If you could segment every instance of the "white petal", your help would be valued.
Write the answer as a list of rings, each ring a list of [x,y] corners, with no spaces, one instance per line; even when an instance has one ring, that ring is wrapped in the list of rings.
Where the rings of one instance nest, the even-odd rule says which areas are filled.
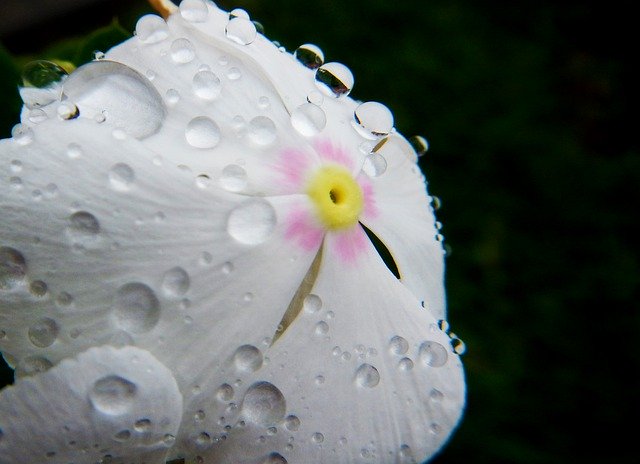
[[[210,400],[201,400],[193,427],[191,453],[205,456],[208,462],[225,463],[302,462],[354,463],[364,459],[378,463],[422,462],[440,449],[459,421],[464,403],[465,389],[462,367],[459,358],[452,350],[448,336],[438,329],[435,318],[420,305],[413,295],[389,273],[371,246],[356,266],[342,266],[330,253],[335,237],[329,234],[317,281],[300,314],[283,335],[265,354],[269,362],[239,385],[234,385],[234,397],[220,395],[216,401],[228,405],[224,413],[209,414]],[[204,444],[197,441],[198,431],[206,431],[211,440]]]
[[[131,347],[118,349],[111,347],[98,347],[82,353],[75,359],[66,360],[47,372],[25,379],[19,379],[14,386],[8,387],[0,392],[0,459],[3,464],[40,463],[65,464],[69,462],[92,464],[111,456],[111,463],[164,463],[169,446],[179,427],[182,410],[182,398],[172,373],[147,351]]]
[[[377,214],[369,215],[361,218],[362,223],[375,233],[389,249],[399,269],[401,280],[432,313],[436,319],[444,319],[446,314],[446,305],[444,289],[444,250],[441,242],[436,239],[437,231],[430,197],[427,192],[425,178],[414,161],[415,152],[406,140],[398,135],[392,135],[378,152],[384,157],[387,163],[387,170],[377,177],[372,177],[370,181],[373,188]]]

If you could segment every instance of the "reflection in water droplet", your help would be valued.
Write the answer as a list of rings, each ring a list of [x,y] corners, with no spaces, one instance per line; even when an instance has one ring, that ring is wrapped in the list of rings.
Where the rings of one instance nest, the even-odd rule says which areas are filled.
[[[350,70],[343,64],[335,62],[330,62],[319,67],[316,71],[315,78],[317,87],[327,96],[339,97],[348,95],[352,90],[354,83],[354,77]]]
[[[221,81],[216,74],[208,70],[204,70],[196,73],[193,78],[192,84],[195,95],[204,100],[210,101],[215,99],[220,95],[222,87]]]
[[[141,283],[134,282],[126,284],[119,288],[113,299],[112,307],[115,321],[118,326],[124,330],[134,333],[142,333],[150,330],[158,323],[160,316],[160,304],[153,290],[146,285]]]
[[[455,336],[455,334],[452,334],[451,342],[451,346],[452,346],[454,352],[459,355],[463,355],[466,351],[466,344],[460,339]]]
[[[423,364],[433,367],[441,367],[447,362],[448,354],[446,348],[438,342],[432,341],[429,341],[422,343],[419,349],[419,355]]]
[[[191,62],[195,57],[195,49],[192,43],[188,39],[184,38],[180,38],[173,41],[171,45],[170,50],[171,57],[174,62],[178,64],[185,64]]]
[[[311,69],[316,69],[320,67],[324,62],[324,55],[321,49],[317,46],[313,44],[303,44],[295,50],[294,54],[295,58],[299,61],[305,66]]]
[[[184,295],[188,291],[190,284],[190,278],[186,271],[180,267],[174,267],[165,273],[162,280],[162,288],[166,294],[175,297]]]
[[[246,171],[241,167],[232,163],[223,168],[220,178],[220,185],[226,190],[232,192],[241,192],[246,188],[248,180]]]
[[[142,16],[137,22],[135,29],[135,35],[140,42],[147,44],[152,44],[160,42],[168,37],[169,31],[167,24],[161,17],[151,14]]]
[[[308,137],[316,135],[324,129],[327,121],[325,112],[317,105],[310,103],[305,103],[296,108],[291,114],[291,125],[301,134]]]
[[[256,144],[262,146],[266,146],[271,144],[276,140],[277,134],[274,122],[266,116],[258,116],[249,121],[248,133],[250,140]]]
[[[200,116],[192,119],[187,125],[185,132],[185,137],[187,141],[192,147],[202,149],[207,149],[215,147],[220,142],[220,130],[217,124],[209,118],[205,116]]]
[[[409,348],[409,344],[405,338],[399,336],[395,336],[390,339],[389,346],[391,352],[398,355],[402,355],[406,354]]]
[[[378,385],[380,380],[380,376],[378,370],[373,366],[369,364],[365,363],[360,365],[356,372],[356,383],[363,387],[372,388]]]
[[[0,291],[8,291],[14,289],[24,281],[27,270],[27,265],[24,256],[18,251],[13,248],[7,247],[0,247]]]
[[[30,327],[29,326],[28,335],[29,339],[34,346],[42,348],[51,346],[55,341],[59,332],[59,328],[57,324],[53,319],[47,318],[43,318],[38,321]]]
[[[436,402],[440,402],[444,399],[444,394],[440,391],[434,388],[430,391],[429,396],[431,401]]]
[[[234,209],[229,216],[227,223],[227,231],[234,239],[241,243],[248,245],[257,245],[262,243],[269,239],[275,228],[277,219],[275,210],[271,204],[267,200],[259,198],[254,198],[246,201]]]
[[[89,396],[91,403],[96,410],[107,415],[120,415],[128,412],[134,403],[137,390],[137,386],[133,383],[119,376],[114,375],[110,375],[97,380],[94,384]]]
[[[257,38],[257,32],[256,25],[248,19],[241,16],[233,16],[229,21],[225,29],[226,37],[236,43],[242,45],[247,45],[252,43]]]
[[[383,104],[376,102],[366,102],[359,105],[354,112],[355,126],[359,133],[365,137],[373,139],[379,137],[389,134],[393,127],[394,121],[393,115],[389,109]]]
[[[24,68],[22,74],[22,82],[25,87],[48,88],[60,83],[68,74],[62,67],[50,61],[42,60],[37,60],[28,63]]]
[[[208,14],[208,9],[205,0],[182,0],[179,6],[180,13],[183,19],[190,22],[203,22],[207,20]]]
[[[286,401],[279,389],[269,382],[258,382],[250,386],[243,399],[241,407],[241,415],[247,420],[259,425],[267,426],[276,425],[284,416],[286,409]]]
[[[78,108],[74,103],[68,102],[63,102],[58,105],[56,111],[59,117],[64,120],[68,120],[75,119],[81,115]]]
[[[422,136],[414,136],[409,139],[409,142],[415,151],[418,157],[425,155],[429,148],[429,144],[426,138]]]
[[[233,362],[236,368],[241,371],[253,372],[259,369],[263,363],[263,356],[261,351],[253,345],[243,345],[237,349],[233,356]]]
[[[385,173],[387,169],[387,163],[384,157],[377,153],[371,153],[365,157],[362,168],[362,171],[366,173],[370,177],[377,177]]]
[[[131,167],[124,163],[116,163],[110,170],[108,175],[111,187],[115,190],[120,191],[124,191],[128,190],[135,179],[135,173]]]

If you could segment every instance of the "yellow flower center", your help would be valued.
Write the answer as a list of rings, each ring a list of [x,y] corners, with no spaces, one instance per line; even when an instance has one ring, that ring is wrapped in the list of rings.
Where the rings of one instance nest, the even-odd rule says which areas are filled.
[[[339,165],[323,166],[315,172],[307,184],[307,193],[313,202],[317,216],[325,227],[332,230],[348,228],[356,224],[364,205],[364,198],[361,188],[347,169]]]

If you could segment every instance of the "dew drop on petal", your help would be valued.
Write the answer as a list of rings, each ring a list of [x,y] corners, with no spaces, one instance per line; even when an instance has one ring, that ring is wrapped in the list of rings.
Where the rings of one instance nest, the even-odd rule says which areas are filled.
[[[249,20],[251,18],[250,17],[249,13],[245,10],[241,8],[235,8],[229,12],[229,18],[239,17],[242,18]]]
[[[160,304],[153,290],[145,284],[136,282],[132,282],[124,285],[118,289],[113,299],[112,306],[115,323],[122,329],[132,333],[142,333],[151,330],[157,323],[160,317]]]
[[[430,391],[429,396],[430,400],[434,402],[440,402],[444,399],[444,394],[440,391],[434,388]]]
[[[169,30],[165,21],[159,16],[152,14],[142,16],[137,22],[135,29],[135,35],[139,41],[145,44],[154,44],[165,40],[169,35]]]
[[[241,415],[247,420],[256,424],[266,426],[275,425],[283,418],[286,410],[286,402],[284,397],[280,390],[272,384],[268,382],[261,381],[250,386],[244,396],[241,407]]]
[[[291,123],[295,130],[304,136],[309,137],[316,135],[326,127],[327,119],[324,110],[318,106],[312,103],[305,103],[296,108],[291,114]]]
[[[178,90],[171,88],[167,90],[165,94],[165,98],[167,103],[172,106],[178,103],[180,99],[180,94]]]
[[[263,462],[263,464],[287,464],[288,462],[283,456],[276,452],[271,452],[266,458]]]
[[[312,69],[316,69],[323,65],[324,61],[324,54],[321,49],[317,46],[313,44],[303,44],[295,50],[294,55],[296,59],[308,68]]]
[[[218,125],[211,119],[205,116],[199,116],[192,119],[187,125],[185,132],[185,137],[187,141],[192,147],[202,149],[209,149],[217,146],[220,140],[220,130]]]
[[[0,247],[0,291],[8,291],[14,289],[24,281],[27,270],[27,265],[24,256],[18,251],[13,248],[7,247]]]
[[[355,126],[360,134],[367,138],[377,138],[389,134],[393,128],[394,120],[393,115],[389,109],[383,104],[376,102],[366,102],[359,105],[354,112]]]
[[[227,230],[230,236],[242,244],[251,245],[257,245],[262,243],[269,239],[275,228],[277,219],[275,210],[271,204],[265,199],[256,198],[248,200],[241,204],[232,211],[227,220]]]
[[[180,13],[183,19],[190,22],[202,22],[206,21],[209,13],[205,0],[182,0],[179,6]]]
[[[233,362],[236,368],[240,371],[253,372],[259,369],[263,363],[263,354],[259,349],[251,345],[241,345],[235,352],[233,356]]]
[[[419,356],[422,363],[431,367],[441,367],[447,362],[448,354],[446,348],[438,342],[432,341],[429,341],[422,343],[419,349]]]
[[[339,97],[348,95],[351,91],[354,85],[354,77],[350,70],[343,64],[335,62],[331,62],[323,65],[316,70],[315,79],[317,87],[327,96]]]
[[[409,142],[415,151],[418,157],[421,157],[425,155],[429,148],[429,144],[426,138],[420,135],[409,138]]]
[[[236,67],[233,67],[228,70],[226,75],[229,80],[234,81],[239,79],[242,77],[242,73],[240,69]]]
[[[118,163],[111,167],[108,175],[111,187],[117,191],[124,191],[128,190],[135,179],[135,174],[132,168],[128,165],[124,163]]]
[[[134,404],[137,391],[137,386],[125,378],[115,375],[110,375],[101,378],[95,382],[89,396],[91,403],[96,410],[104,414],[111,415],[119,415],[127,413]]]
[[[208,70],[203,70],[198,72],[194,75],[192,83],[194,94],[204,100],[210,101],[215,99],[220,95],[222,87],[221,81],[216,74]]]
[[[296,431],[299,429],[300,425],[300,420],[297,416],[293,415],[292,415],[285,417],[285,426],[287,430],[292,431]]]
[[[187,272],[182,267],[175,267],[164,273],[162,280],[162,289],[167,295],[175,297],[184,295],[188,291],[190,284],[190,278]]]
[[[114,435],[114,439],[117,441],[122,442],[129,440],[131,436],[131,432],[128,430],[121,430]]]
[[[221,187],[230,192],[241,192],[246,188],[248,180],[247,178],[247,174],[244,168],[235,164],[224,166],[219,180]]]
[[[80,114],[79,108],[73,103],[68,101],[66,101],[59,104],[56,109],[57,115],[63,120],[69,120],[79,118]]]
[[[322,336],[326,335],[329,331],[329,325],[324,321],[319,321],[315,326],[315,327],[314,331],[317,336]]]
[[[312,435],[312,441],[317,444],[323,443],[324,441],[324,435],[321,433],[317,432]]]
[[[232,16],[225,29],[225,33],[227,38],[236,43],[242,45],[248,45],[255,41],[257,34],[256,25],[247,18],[240,16]]]
[[[402,355],[406,354],[409,348],[409,344],[406,339],[400,336],[395,336],[390,339],[389,346],[390,350],[393,354]]]
[[[358,367],[355,380],[357,384],[363,387],[372,388],[378,385],[380,380],[380,376],[378,370],[373,366],[369,364],[365,363]]]
[[[315,313],[319,311],[322,307],[322,301],[320,297],[314,294],[310,294],[305,297],[303,302],[303,306],[306,311],[310,313]]]
[[[28,337],[32,344],[37,347],[43,348],[51,346],[55,341],[59,332],[59,328],[55,320],[48,318],[42,318],[31,326],[28,328]]]
[[[75,243],[86,243],[96,239],[101,230],[99,222],[93,215],[85,211],[80,211],[71,215],[69,219],[69,224],[67,228],[68,234]]]
[[[276,127],[273,121],[269,118],[265,116],[257,116],[250,121],[248,127],[248,134],[251,141],[260,146],[266,146],[271,144],[275,141],[277,136]]]
[[[67,72],[60,66],[50,61],[42,60],[38,60],[27,63],[22,72],[22,79],[23,85],[27,87],[44,88],[48,88],[60,83],[67,76]]]
[[[180,38],[173,41],[171,45],[170,50],[171,57],[174,62],[178,64],[185,64],[191,62],[195,57],[195,49],[192,43],[188,39],[184,38]]]
[[[11,134],[14,141],[19,145],[24,146],[30,144],[33,140],[33,130],[29,126],[22,124],[16,124],[12,129]]]
[[[48,119],[48,115],[47,114],[43,109],[39,108],[35,108],[31,110],[30,109],[28,116],[29,121],[35,124],[38,124],[43,122]]]
[[[24,359],[20,361],[16,367],[15,375],[19,378],[39,374],[45,372],[53,367],[53,363],[47,359],[43,357],[37,356],[31,356]]]
[[[48,287],[46,283],[42,281],[38,280],[34,281],[32,281],[29,286],[29,290],[31,294],[37,297],[42,297],[46,295],[48,290]]]
[[[387,167],[387,163],[385,158],[381,155],[377,153],[371,153],[365,157],[362,168],[362,171],[366,173],[370,177],[378,177],[386,172]]]
[[[220,386],[216,391],[215,395],[218,400],[222,402],[227,402],[233,399],[234,393],[234,388],[230,385],[225,383]]]
[[[412,369],[414,365],[413,361],[409,358],[404,357],[400,360],[398,364],[398,368],[403,371],[408,371]]]

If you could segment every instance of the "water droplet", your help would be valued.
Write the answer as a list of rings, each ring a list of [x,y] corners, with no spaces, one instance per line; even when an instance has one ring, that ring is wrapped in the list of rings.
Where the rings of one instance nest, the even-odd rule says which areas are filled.
[[[272,144],[276,140],[277,134],[276,127],[273,121],[269,118],[265,116],[256,116],[249,122],[248,133],[249,137],[256,145],[265,146]]]
[[[380,376],[378,370],[373,366],[369,364],[365,363],[358,367],[356,374],[356,383],[363,387],[372,388],[378,385],[380,380]]]
[[[231,67],[227,72],[227,78],[230,80],[234,81],[239,79],[242,77],[242,73],[240,69],[236,67]]]
[[[16,124],[12,129],[11,134],[14,141],[19,145],[24,146],[30,144],[33,140],[33,131],[29,126],[21,124]]]
[[[377,153],[371,153],[365,157],[362,168],[362,171],[366,173],[370,177],[377,177],[385,173],[387,168],[387,163],[385,158],[381,155]]]
[[[285,427],[290,431],[296,431],[299,429],[300,425],[300,420],[297,416],[293,415],[290,415],[285,418]]]
[[[72,143],[68,145],[67,150],[67,156],[72,159],[76,159],[82,155],[82,150],[81,148],[78,144]]]
[[[97,380],[94,384],[89,396],[91,402],[94,408],[100,412],[109,415],[120,415],[128,412],[135,402],[135,398],[137,391],[137,386],[128,380],[116,375],[110,375]]]
[[[234,388],[230,385],[225,383],[220,386],[216,391],[215,395],[218,400],[223,402],[227,402],[233,399],[234,393]]]
[[[324,441],[324,435],[321,433],[317,432],[312,435],[312,441],[317,444],[323,443]]]
[[[171,434],[165,434],[163,438],[163,443],[167,446],[172,446],[175,442],[175,436]]]
[[[441,433],[441,427],[440,425],[436,423],[432,423],[429,428],[429,430],[432,434],[437,435]]]
[[[257,34],[257,30],[255,24],[248,19],[241,16],[233,16],[229,21],[226,27],[225,32],[227,38],[236,43],[242,45],[248,45],[255,41]]]
[[[283,456],[278,453],[274,452],[271,452],[263,462],[263,464],[287,464],[288,462]]]
[[[434,388],[430,391],[429,396],[432,402],[440,402],[444,399],[444,394],[440,391]]]
[[[426,138],[418,135],[419,136],[414,136],[409,139],[409,142],[415,151],[418,157],[425,155],[429,148],[429,144]]]
[[[148,419],[140,419],[135,422],[134,427],[135,431],[142,433],[147,432],[151,430],[151,421]]]
[[[169,30],[166,23],[160,16],[149,14],[141,17],[136,23],[135,32],[137,39],[141,42],[147,44],[152,44],[160,42],[167,38],[169,34]]]
[[[79,244],[91,242],[91,241],[95,240],[100,232],[100,225],[98,220],[91,214],[85,211],[80,211],[71,215],[69,219],[69,225],[67,229],[69,235],[74,242]]]
[[[303,306],[306,311],[310,313],[315,313],[319,311],[322,307],[322,301],[320,297],[314,294],[310,294],[305,297],[303,302]]]
[[[35,124],[38,124],[43,122],[48,119],[48,117],[47,113],[43,110],[39,108],[35,108],[28,112],[29,113],[28,117],[29,121]]]
[[[47,359],[43,357],[35,356],[25,358],[17,365],[15,373],[16,377],[20,378],[34,375],[42,373],[47,371],[53,366],[52,362]]]
[[[233,273],[234,267],[233,263],[229,262],[225,262],[222,266],[222,269],[221,269],[224,274],[231,274],[232,271]]]
[[[253,372],[259,369],[263,363],[263,356],[261,351],[253,345],[241,345],[235,352],[233,356],[233,362],[236,368],[240,371]]]
[[[304,136],[309,137],[316,135],[322,131],[326,126],[327,121],[325,112],[317,105],[310,103],[305,103],[296,108],[291,114],[291,123],[295,130]]]
[[[122,442],[129,440],[131,436],[131,432],[128,430],[121,430],[114,435],[114,439],[117,441]]]
[[[29,286],[29,290],[31,294],[37,297],[42,297],[46,295],[48,290],[46,283],[40,280],[38,280],[31,282]]]
[[[432,201],[432,205],[434,210],[437,211],[441,209],[442,205],[441,199],[440,198],[436,196],[433,196],[431,197]]]
[[[22,79],[24,87],[49,88],[59,83],[67,76],[67,72],[60,66],[50,61],[42,60],[29,62],[24,68],[22,74]]]
[[[284,397],[280,390],[272,384],[264,381],[255,383],[249,387],[243,399],[241,410],[242,416],[247,420],[259,425],[269,426],[276,425],[284,416],[286,409],[286,402]]]
[[[354,77],[350,70],[343,64],[335,62],[330,62],[319,67],[316,71],[315,78],[317,87],[327,96],[339,97],[348,95],[351,91],[354,85]]]
[[[32,344],[37,347],[43,348],[51,346],[55,341],[59,332],[59,328],[57,324],[53,319],[47,318],[42,318],[28,329],[28,337]]]
[[[323,336],[327,334],[329,330],[329,325],[324,321],[319,321],[315,326],[315,327],[314,331],[317,336]]]
[[[215,147],[220,142],[220,130],[217,124],[209,118],[205,116],[200,116],[192,119],[187,125],[185,132],[185,136],[188,143],[195,148],[204,149],[209,149]]]
[[[134,283],[128,283],[119,288],[114,297],[112,305],[115,321],[118,326],[124,330],[134,333],[142,333],[151,330],[157,323],[160,317],[160,304],[153,290],[143,283],[132,282]]]
[[[256,198],[248,200],[236,207],[229,216],[227,223],[227,231],[234,239],[243,244],[250,245],[257,245],[262,243],[269,239],[275,229],[277,218],[275,210],[271,204],[265,199]]]
[[[419,349],[419,355],[423,364],[433,367],[441,367],[447,362],[448,354],[446,348],[438,342],[432,341],[429,341],[422,343]]]
[[[323,385],[325,382],[325,377],[321,375],[317,375],[319,376],[316,376],[314,380],[315,380],[316,385]]]
[[[294,54],[295,58],[299,61],[305,66],[311,69],[316,69],[323,65],[324,61],[324,55],[321,49],[317,46],[313,44],[303,44],[295,50]]]
[[[184,38],[180,38],[173,41],[170,48],[170,52],[172,60],[176,63],[181,64],[185,64],[191,62],[195,57],[195,49],[192,43],[188,39]]]
[[[413,453],[411,449],[408,445],[404,444],[400,446],[399,454],[401,458],[409,458],[409,459],[413,458]]]
[[[188,274],[182,267],[174,267],[163,274],[162,287],[166,294],[174,297],[183,295],[188,291],[190,284],[190,279]]]
[[[241,192],[246,188],[248,180],[245,169],[235,164],[231,164],[223,168],[220,178],[220,185],[226,190],[232,192]]]
[[[389,134],[393,128],[394,120],[393,115],[389,109],[383,104],[376,102],[366,102],[359,105],[354,112],[355,126],[360,134],[367,138],[374,139]]]
[[[451,346],[452,346],[454,352],[459,355],[463,355],[466,351],[466,344],[460,339],[455,336],[455,334],[452,334],[451,342]]]
[[[204,100],[210,101],[215,99],[220,95],[222,87],[222,83],[216,74],[208,70],[198,71],[194,76],[192,83],[194,94]]]
[[[8,291],[13,289],[22,284],[25,278],[27,270],[26,260],[20,252],[10,247],[0,247],[0,291]]]
[[[400,360],[398,364],[398,368],[403,371],[408,371],[412,369],[414,365],[413,361],[410,359],[405,357]]]
[[[59,117],[64,120],[69,120],[79,118],[80,114],[78,107],[73,103],[66,101],[61,103],[57,106],[56,111]]]
[[[324,97],[322,93],[316,90],[312,90],[307,96],[307,100],[308,102],[317,106],[321,106],[324,101]]]
[[[241,8],[235,8],[229,12],[229,18],[239,17],[242,18],[249,20],[251,18],[250,17],[249,13],[245,10]]]
[[[406,354],[409,348],[409,344],[405,338],[399,336],[395,336],[390,339],[389,346],[390,350],[393,354],[402,355]]]
[[[209,13],[205,0],[182,0],[179,6],[180,13],[183,19],[190,22],[202,22],[206,21]]]
[[[108,175],[111,187],[115,190],[120,191],[124,191],[128,190],[135,179],[135,174],[132,168],[126,164],[122,163],[117,163],[111,167]]]
[[[171,88],[166,91],[165,96],[166,101],[169,105],[173,106],[179,102],[180,98],[180,93],[175,89]]]
[[[212,441],[211,437],[208,433],[204,432],[201,432],[196,439],[196,444],[199,446],[206,446],[212,443]]]
[[[261,109],[266,110],[270,107],[270,103],[269,98],[265,96],[261,96],[258,100],[258,107]]]

